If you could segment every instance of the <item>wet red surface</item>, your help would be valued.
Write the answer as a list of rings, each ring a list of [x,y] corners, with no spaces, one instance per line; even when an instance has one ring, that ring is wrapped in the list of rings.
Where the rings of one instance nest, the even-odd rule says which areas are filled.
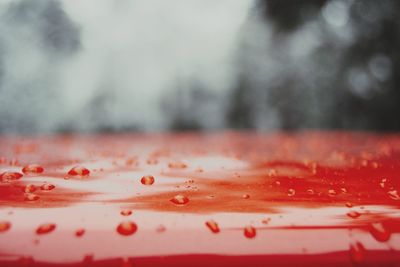
[[[315,132],[255,134],[227,132],[212,134],[155,134],[55,136],[31,137],[1,137],[0,143],[0,266],[205,266],[400,266],[400,135],[377,135],[369,133]]]

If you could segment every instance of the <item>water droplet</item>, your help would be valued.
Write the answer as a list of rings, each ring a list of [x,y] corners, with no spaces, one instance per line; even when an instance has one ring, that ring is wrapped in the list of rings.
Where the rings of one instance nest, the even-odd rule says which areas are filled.
[[[357,264],[361,263],[364,259],[366,251],[365,247],[359,242],[354,243],[356,244],[351,244],[350,247],[350,257],[352,262],[356,264]]]
[[[378,241],[381,242],[385,242],[389,240],[391,235],[391,233],[386,229],[382,223],[378,222],[376,223],[371,223],[370,228],[370,232],[373,237]]]
[[[275,184],[279,186],[280,184],[281,186],[281,182],[279,181],[275,181]]]
[[[11,223],[5,221],[1,221],[0,224],[0,233],[8,231],[11,227]]]
[[[296,192],[294,189],[288,189],[288,194],[286,195],[290,196],[294,196]]]
[[[177,195],[175,196],[171,199],[169,200],[176,205],[181,206],[186,205],[189,201],[189,200],[186,196],[182,195]]]
[[[343,187],[344,188],[340,188],[341,193],[346,194],[348,193],[347,189]]]
[[[150,158],[146,160],[146,163],[149,165],[154,165],[158,164],[158,160],[155,158]]]
[[[153,176],[151,175],[145,175],[147,176],[143,176],[141,179],[141,183],[144,185],[151,185],[153,184],[155,180]]]
[[[220,231],[218,224],[213,220],[210,220],[205,223],[208,228],[214,233],[219,233]]]
[[[32,193],[25,193],[24,196],[24,200],[27,201],[35,201],[40,199],[41,198],[37,195]]]
[[[312,189],[308,189],[307,192],[309,195],[313,195],[314,194],[314,190]]]
[[[354,219],[360,217],[361,214],[359,212],[355,211],[351,211],[346,214],[348,217],[349,217]]]
[[[365,160],[365,159],[361,161],[361,165],[365,167],[368,166],[368,160]]]
[[[79,230],[78,228],[75,232],[75,236],[80,237],[84,235],[85,233],[85,229],[81,228]]]
[[[4,172],[0,174],[0,181],[9,181],[16,180],[20,179],[23,175],[23,174],[16,172]]]
[[[128,166],[134,165],[137,166],[138,164],[137,159],[135,158],[130,158],[126,160],[125,164]]]
[[[245,237],[250,238],[254,238],[256,235],[256,229],[252,226],[246,226],[244,229],[244,233]]]
[[[317,171],[318,165],[316,162],[312,162],[311,161],[310,166],[311,173],[315,175],[316,173],[317,175]]]
[[[128,221],[127,221],[120,223],[117,227],[117,229],[116,229],[119,234],[126,236],[134,234],[137,230],[137,226],[134,222]]]
[[[272,169],[268,170],[268,175],[269,177],[273,177],[277,175],[277,171],[275,169]]]
[[[385,188],[385,187],[387,180],[386,178],[382,178],[380,183],[379,184],[381,188]]]
[[[36,230],[36,233],[40,235],[43,234],[47,234],[55,230],[56,229],[56,225],[51,223],[47,223],[49,224],[43,224],[39,226]]]
[[[90,172],[87,168],[80,166],[76,166],[72,168],[68,173],[68,175],[73,176],[81,176],[79,177],[89,176]]]
[[[124,216],[128,216],[132,214],[132,211],[128,209],[123,209],[125,210],[121,210],[120,214]]]
[[[181,162],[170,162],[168,165],[169,168],[179,169],[183,169],[188,167],[187,166],[185,163]]]
[[[337,195],[337,192],[335,190],[331,189],[328,190],[328,195],[332,197]]]
[[[394,200],[400,200],[400,197],[397,190],[391,190],[387,192],[390,198]]]
[[[22,172],[25,174],[39,174],[44,172],[44,168],[41,166],[37,164],[31,164],[27,165],[22,168]]]
[[[46,184],[41,185],[40,189],[45,191],[49,191],[54,189],[56,187],[52,184],[44,183]]]
[[[345,203],[346,207],[350,207],[349,208],[353,207],[353,204],[349,202],[347,202]]]
[[[266,218],[261,221],[263,224],[268,224],[271,220],[271,218]]]
[[[159,225],[156,229],[157,232],[160,233],[165,232],[166,231],[166,227],[163,225]]]
[[[37,190],[36,186],[32,184],[29,184],[25,186],[23,190],[25,193],[32,193],[36,191]]]
[[[248,194],[243,194],[242,197],[244,199],[249,199],[250,197],[250,195]]]

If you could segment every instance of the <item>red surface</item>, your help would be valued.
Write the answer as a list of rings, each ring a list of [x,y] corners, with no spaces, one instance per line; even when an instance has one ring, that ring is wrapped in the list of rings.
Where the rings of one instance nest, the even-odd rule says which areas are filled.
[[[271,134],[236,133],[202,134],[49,136],[24,138],[0,137],[0,174],[0,206],[0,266],[9,266],[253,266],[400,266],[400,135],[378,135],[363,133],[302,132],[294,134],[277,133]]]

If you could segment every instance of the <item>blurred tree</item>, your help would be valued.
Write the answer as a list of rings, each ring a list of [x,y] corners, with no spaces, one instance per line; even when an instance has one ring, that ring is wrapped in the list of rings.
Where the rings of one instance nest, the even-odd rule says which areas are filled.
[[[231,103],[228,112],[228,124],[233,128],[251,127],[254,117],[248,116],[250,106],[257,105],[262,101],[265,108],[265,116],[274,111],[277,115],[278,127],[286,129],[311,128],[335,128],[381,130],[400,130],[400,33],[400,1],[394,0],[375,1],[371,0],[344,1],[340,0],[301,0],[297,1],[259,0],[246,24],[262,23],[265,27],[259,27],[254,34],[251,27],[244,27],[242,43],[238,60],[241,74],[231,96]],[[256,121],[255,127],[262,128]],[[247,81],[244,89],[243,80]],[[266,93],[266,97],[259,96]]]

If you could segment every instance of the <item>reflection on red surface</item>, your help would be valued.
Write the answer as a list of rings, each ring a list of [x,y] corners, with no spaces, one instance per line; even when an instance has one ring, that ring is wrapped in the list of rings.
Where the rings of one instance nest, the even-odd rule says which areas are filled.
[[[135,135],[81,136],[55,136],[24,138],[0,137],[0,265],[11,266],[111,266],[202,266],[206,265],[223,266],[400,266],[400,136],[356,133],[301,132],[293,134],[282,133],[266,134],[247,133]]]

